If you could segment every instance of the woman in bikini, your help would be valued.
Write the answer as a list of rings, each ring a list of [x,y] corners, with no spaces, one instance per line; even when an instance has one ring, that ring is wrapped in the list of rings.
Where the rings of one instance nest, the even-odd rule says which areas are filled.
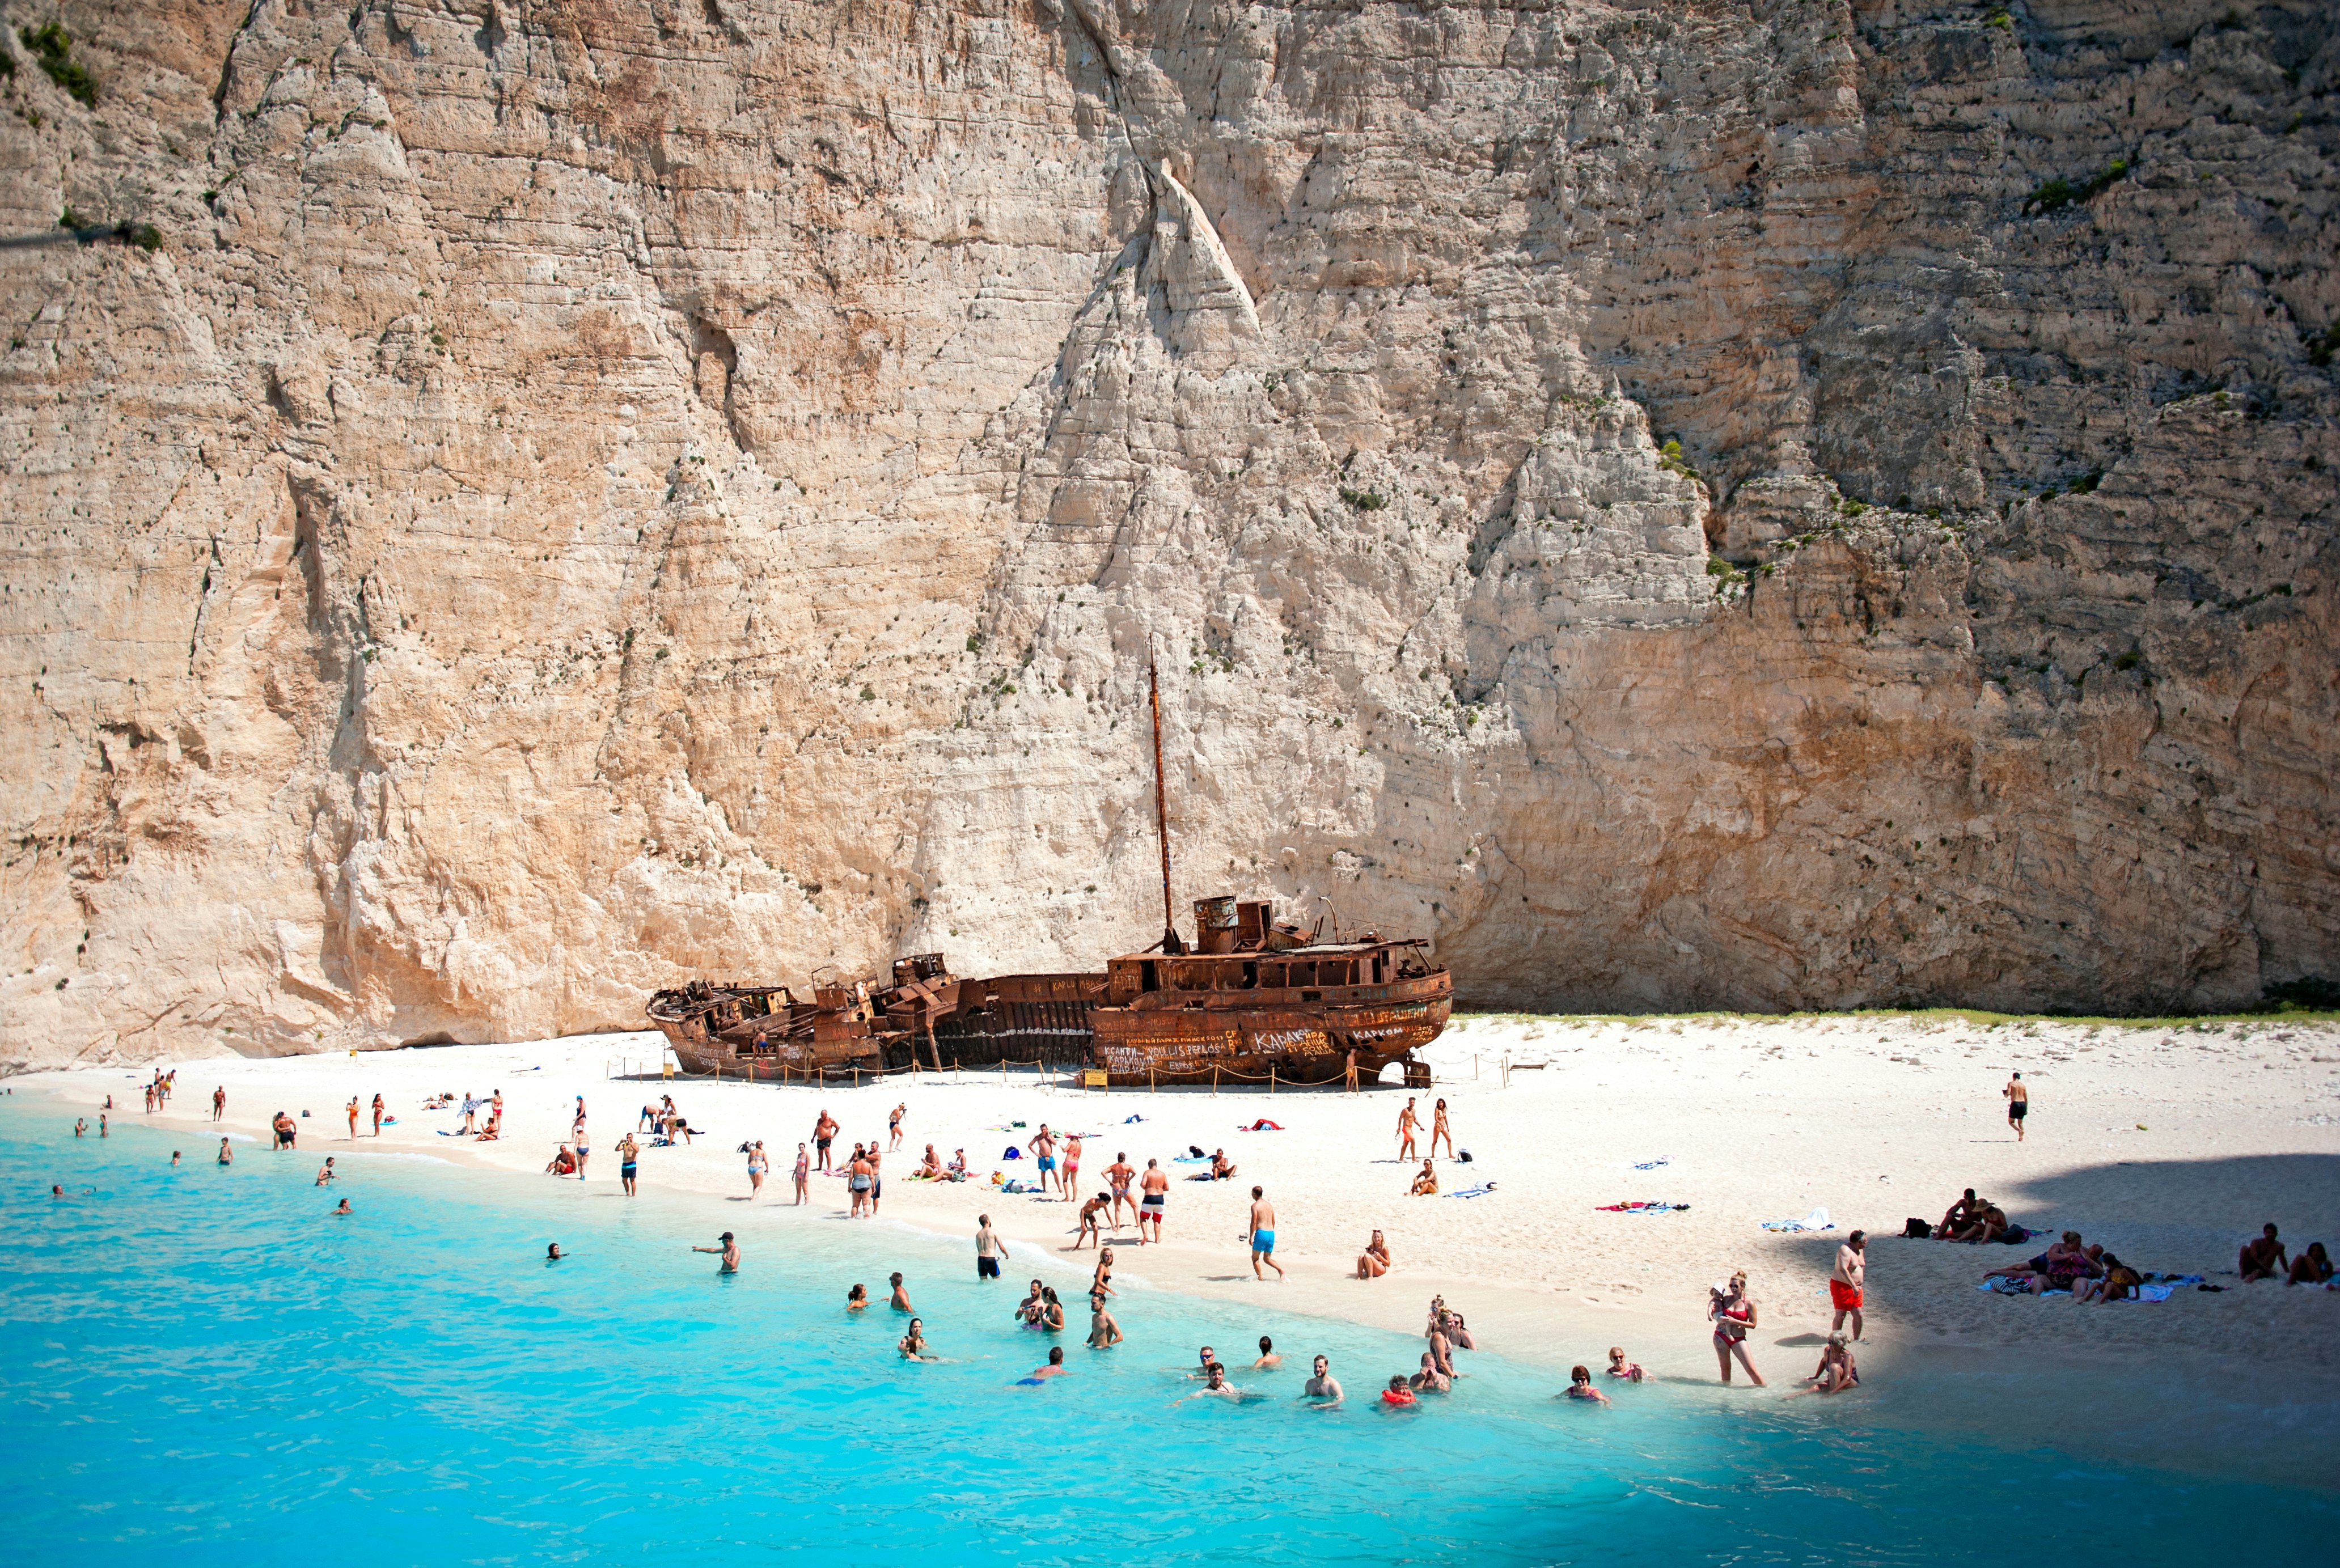
[[[1361,1279],[1377,1278],[1388,1271],[1392,1264],[1391,1253],[1381,1230],[1373,1231],[1368,1245],[1358,1257],[1356,1276]]]
[[[1107,1245],[1102,1249],[1094,1272],[1091,1291],[1093,1295],[1115,1294],[1109,1284],[1114,1267],[1114,1249]]]
[[[1421,1171],[1413,1181],[1409,1196],[1436,1196],[1439,1191],[1439,1185],[1431,1160],[1425,1159]]]
[[[1712,1340],[1717,1353],[1721,1383],[1728,1384],[1731,1382],[1731,1363],[1734,1355],[1756,1386],[1764,1386],[1764,1381],[1753,1365],[1745,1345],[1748,1332],[1758,1324],[1757,1307],[1747,1292],[1747,1278],[1743,1270],[1733,1274],[1728,1283],[1711,1288],[1709,1315],[1714,1324]]]
[[[793,1169],[795,1201],[798,1206],[808,1203],[809,1154],[806,1144],[800,1141],[798,1151]]]
[[[1056,1334],[1063,1332],[1066,1323],[1065,1312],[1056,1294],[1051,1286],[1043,1290],[1043,1306],[1037,1326],[1046,1333]]]
[[[1447,1105],[1443,1097],[1434,1103],[1433,1128],[1430,1139],[1432,1156],[1435,1156],[1441,1139],[1445,1142],[1449,1157],[1454,1157],[1454,1148],[1448,1119]]]

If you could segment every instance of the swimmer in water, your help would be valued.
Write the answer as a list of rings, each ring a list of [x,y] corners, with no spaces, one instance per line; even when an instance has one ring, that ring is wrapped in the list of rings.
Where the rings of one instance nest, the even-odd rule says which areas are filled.
[[[1198,1349],[1198,1369],[1187,1374],[1189,1380],[1207,1379],[1210,1369],[1216,1362],[1214,1347],[1206,1344]]]
[[[53,1184],[51,1193],[52,1198],[63,1198],[64,1195],[61,1184]]]
[[[335,1210],[332,1211],[332,1216],[338,1217],[352,1216],[352,1212],[349,1199],[345,1197],[340,1201],[339,1205]]]
[[[1037,1384],[1050,1378],[1070,1374],[1070,1371],[1063,1365],[1065,1353],[1063,1345],[1051,1346],[1046,1364],[1020,1381],[1023,1384]]]
[[[1421,1356],[1420,1368],[1411,1380],[1411,1386],[1418,1393],[1434,1392],[1443,1394],[1452,1391],[1452,1378],[1439,1367],[1432,1353],[1426,1351]]]
[[[231,1145],[228,1138],[223,1136],[215,1163],[223,1166],[232,1165],[233,1157]]]
[[[716,1246],[693,1246],[694,1253],[719,1254],[719,1275],[736,1275],[739,1270],[740,1253],[732,1233],[726,1231],[719,1238],[719,1245]]]
[[[910,1321],[907,1332],[897,1345],[897,1349],[904,1360],[927,1362],[940,1359],[927,1354],[927,1346],[922,1332],[922,1320],[914,1316]]]
[[[852,1312],[863,1311],[868,1305],[866,1288],[862,1284],[856,1283],[849,1288],[846,1304],[846,1310]]]
[[[554,1242],[548,1245],[547,1262],[559,1261],[564,1256],[558,1243]]]
[[[1638,1384],[1644,1380],[1645,1374],[1640,1364],[1627,1361],[1621,1346],[1611,1346],[1608,1352],[1609,1359],[1607,1374]]]
[[[1226,1382],[1225,1366],[1215,1360],[1205,1368],[1205,1386],[1186,1397],[1192,1398],[1216,1397],[1240,1402],[1249,1397],[1244,1391]]]
[[[1381,1397],[1383,1403],[1391,1406],[1408,1407],[1418,1405],[1417,1396],[1407,1384],[1407,1380],[1402,1375],[1393,1374]]]
[[[912,1313],[914,1309],[907,1295],[903,1274],[895,1271],[889,1277],[892,1292],[889,1303],[890,1307],[897,1312]]]
[[[176,1168],[180,1166],[182,1157],[180,1151],[174,1150],[172,1155],[170,1163],[173,1168]]]
[[[319,1186],[328,1185],[336,1180],[332,1156],[327,1156],[315,1179],[314,1185]]]
[[[1254,1370],[1277,1367],[1281,1365],[1282,1357],[1273,1350],[1271,1336],[1262,1335],[1259,1340],[1260,1355],[1253,1365]]]
[[[1572,1367],[1572,1383],[1562,1397],[1581,1401],[1594,1402],[1606,1406],[1611,1403],[1607,1395],[1593,1386],[1590,1369],[1581,1364]]]
[[[1330,1374],[1328,1357],[1319,1355],[1314,1358],[1312,1374],[1304,1388],[1304,1398],[1317,1402],[1314,1408],[1329,1409],[1343,1403],[1344,1394],[1341,1385]]]

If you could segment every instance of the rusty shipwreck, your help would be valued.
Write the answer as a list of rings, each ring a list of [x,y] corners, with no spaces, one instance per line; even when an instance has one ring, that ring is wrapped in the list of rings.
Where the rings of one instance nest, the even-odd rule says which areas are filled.
[[[1440,1035],[1452,1011],[1452,977],[1421,938],[1332,933],[1276,919],[1272,903],[1218,895],[1194,903],[1195,939],[1187,942],[1175,925],[1161,749],[1158,685],[1148,670],[1165,924],[1162,939],[1145,951],[1110,958],[1102,972],[1036,973],[967,980],[951,975],[939,954],[897,960],[890,979],[818,987],[808,1004],[778,985],[692,983],[655,995],[648,1010],[686,1070],[794,1077],[847,1068],[953,1067],[1015,1063],[1103,1071],[1113,1085],[1344,1081],[1353,1065],[1361,1082],[1373,1082],[1392,1061],[1404,1063],[1408,1082],[1427,1082],[1427,1068],[1412,1056]]]

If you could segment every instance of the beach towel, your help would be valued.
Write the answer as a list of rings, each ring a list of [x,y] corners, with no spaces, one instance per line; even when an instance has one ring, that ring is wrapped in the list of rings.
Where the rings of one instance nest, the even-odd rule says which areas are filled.
[[[1247,1126],[1239,1126],[1234,1130],[1249,1132],[1275,1131],[1284,1130],[1280,1125],[1263,1117]]]
[[[2140,1275],[2142,1282],[2147,1285],[2197,1285],[2204,1282],[2204,1276],[2197,1274],[2175,1274],[2157,1271],[2143,1271]]]
[[[1657,1214],[1687,1209],[1691,1206],[1667,1202],[1633,1201],[1603,1206],[1595,1206],[1595,1211],[1630,1214]]]
[[[2137,1286],[2135,1299],[2149,1302],[2159,1302],[2168,1300],[2176,1287],[2173,1285],[2147,1284]]]
[[[1124,1125],[1130,1125],[1142,1123],[1145,1119],[1142,1116],[1133,1114],[1125,1118]]]
[[[1761,1228],[1767,1231],[1793,1233],[1823,1231],[1836,1228],[1825,1206],[1816,1206],[1808,1216],[1799,1219],[1786,1219],[1761,1222]]]
[[[1472,1198],[1492,1193],[1496,1190],[1496,1183],[1489,1182],[1473,1187],[1447,1193],[1443,1196],[1452,1198]]]
[[[1009,1146],[1003,1153],[1002,1158],[1011,1160],[1016,1160],[1021,1158],[1021,1152],[1016,1146]]]
[[[1206,1165],[1210,1163],[1209,1156],[1182,1156],[1174,1157],[1173,1163],[1184,1165],[1190,1165],[1200,1164]]]
[[[1648,1161],[1630,1164],[1629,1169],[1639,1171],[1648,1171],[1661,1168],[1670,1166],[1672,1162],[1671,1156],[1661,1156]]]

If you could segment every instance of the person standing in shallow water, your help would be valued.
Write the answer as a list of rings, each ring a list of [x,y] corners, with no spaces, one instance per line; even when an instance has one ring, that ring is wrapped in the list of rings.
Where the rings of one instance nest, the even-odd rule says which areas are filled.
[[[1865,1230],[1855,1229],[1839,1251],[1829,1284],[1834,1312],[1831,1333],[1841,1331],[1849,1315],[1852,1340],[1859,1340],[1862,1330],[1862,1309],[1865,1288]]]
[[[740,1251],[731,1232],[726,1231],[719,1238],[719,1245],[715,1246],[695,1246],[691,1249],[696,1253],[715,1254],[719,1255],[719,1275],[734,1275],[738,1274],[740,1259]]]
[[[2010,1126],[2017,1134],[2019,1142],[2024,1141],[2028,1096],[2028,1087],[2024,1085],[2019,1071],[2012,1074],[2008,1084],[2001,1090],[2008,1102],[2008,1120]]]
[[[1747,1276],[1743,1271],[1736,1272],[1728,1282],[1711,1287],[1709,1315],[1714,1325],[1712,1339],[1718,1357],[1721,1383],[1728,1384],[1732,1381],[1732,1361],[1734,1356],[1757,1387],[1765,1384],[1752,1362],[1745,1345],[1748,1333],[1758,1325],[1757,1308],[1747,1291]]]
[[[1273,1206],[1264,1196],[1264,1187],[1255,1185],[1252,1189],[1249,1239],[1255,1278],[1264,1280],[1260,1266],[1263,1263],[1276,1269],[1281,1282],[1285,1272],[1272,1255],[1275,1242],[1275,1217]]]

